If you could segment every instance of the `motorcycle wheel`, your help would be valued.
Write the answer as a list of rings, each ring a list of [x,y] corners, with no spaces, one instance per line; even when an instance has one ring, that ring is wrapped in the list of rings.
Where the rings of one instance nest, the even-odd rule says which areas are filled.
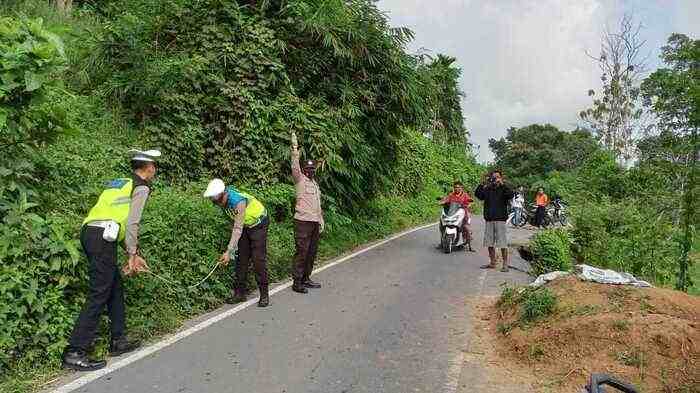
[[[521,214],[520,220],[518,221],[517,226],[519,227],[523,227],[528,224],[529,218],[528,214],[523,211]]]
[[[543,220],[543,228],[547,228],[553,225],[553,222],[552,217],[547,214],[545,214],[545,216]]]
[[[566,226],[568,222],[566,215],[561,214],[559,217],[559,221],[562,226]]]
[[[452,252],[454,240],[454,235],[445,235],[445,241],[443,245],[443,249],[444,253],[449,254]]]

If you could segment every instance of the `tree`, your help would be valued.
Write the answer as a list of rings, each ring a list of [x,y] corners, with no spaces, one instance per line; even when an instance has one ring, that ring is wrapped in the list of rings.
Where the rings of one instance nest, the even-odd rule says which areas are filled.
[[[679,218],[675,223],[680,226],[682,235],[679,240],[681,252],[676,288],[686,291],[691,284],[688,274],[688,269],[691,262],[689,255],[693,240],[695,225],[698,221],[697,199],[698,191],[698,156],[700,152],[698,142],[698,128],[700,128],[700,40],[694,40],[682,34],[672,34],[668,40],[668,44],[662,48],[661,58],[668,67],[659,69],[650,75],[642,84],[641,89],[645,106],[651,109],[657,117],[657,128],[662,132],[642,146],[642,160],[665,164],[678,179],[676,184],[670,184],[674,193],[682,195],[679,202]]]
[[[534,124],[520,128],[510,127],[505,138],[489,139],[489,145],[495,156],[495,165],[505,171],[509,178],[516,182],[530,184],[545,177],[551,171],[568,171],[576,168],[598,149],[598,143],[589,131],[578,129],[572,132],[562,131],[552,125],[544,125]]]
[[[428,108],[429,122],[424,128],[426,134],[430,135],[435,142],[446,144],[456,144],[465,145],[468,141],[461,108],[461,98],[465,95],[459,90],[458,82],[461,75],[461,69],[455,66],[456,58],[444,55],[439,53],[436,59],[426,55],[419,56],[420,64],[418,70],[423,80],[427,94],[426,103]],[[426,58],[432,61],[426,63]]]
[[[625,15],[621,20],[618,31],[614,32],[606,30],[602,39],[600,56],[596,57],[591,56],[598,64],[601,70],[602,91],[597,96],[594,90],[589,90],[588,95],[593,97],[593,107],[580,112],[579,116],[595,133],[602,144],[615,153],[620,162],[625,162],[631,158],[633,150],[633,139],[635,132],[639,127],[638,121],[642,118],[643,113],[639,104],[639,84],[646,70],[646,57],[642,57],[642,50],[646,42],[641,38],[640,33],[642,28],[641,24],[635,25],[630,15]]]

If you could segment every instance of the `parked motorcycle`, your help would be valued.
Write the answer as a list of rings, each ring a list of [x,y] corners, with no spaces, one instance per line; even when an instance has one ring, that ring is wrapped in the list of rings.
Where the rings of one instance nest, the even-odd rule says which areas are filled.
[[[568,222],[567,213],[566,215],[567,205],[560,199],[554,199],[551,204],[553,208],[552,215],[552,222],[556,223],[560,223],[562,226],[566,226]]]
[[[521,212],[518,218],[517,216],[516,218],[515,209],[510,207],[508,209],[509,214],[506,223],[511,225],[514,227],[523,227],[528,221],[528,215],[525,208],[520,208]]]
[[[448,203],[443,205],[440,221],[441,244],[441,248],[444,253],[451,253],[453,250],[461,248],[467,249],[471,248],[469,234],[463,233],[463,224],[464,220],[470,221],[470,217],[460,203]]]

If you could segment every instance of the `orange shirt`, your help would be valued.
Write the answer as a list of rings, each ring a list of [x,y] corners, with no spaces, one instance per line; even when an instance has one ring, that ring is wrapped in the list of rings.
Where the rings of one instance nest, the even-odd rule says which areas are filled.
[[[549,204],[549,200],[548,196],[544,193],[536,195],[536,205],[538,206],[545,207]]]

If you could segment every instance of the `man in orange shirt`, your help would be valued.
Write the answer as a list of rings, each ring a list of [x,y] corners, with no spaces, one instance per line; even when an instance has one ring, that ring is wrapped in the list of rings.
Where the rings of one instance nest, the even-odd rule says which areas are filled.
[[[536,225],[541,228],[543,225],[546,212],[546,208],[549,203],[549,198],[541,186],[538,190],[535,200],[537,208],[536,213]]]

